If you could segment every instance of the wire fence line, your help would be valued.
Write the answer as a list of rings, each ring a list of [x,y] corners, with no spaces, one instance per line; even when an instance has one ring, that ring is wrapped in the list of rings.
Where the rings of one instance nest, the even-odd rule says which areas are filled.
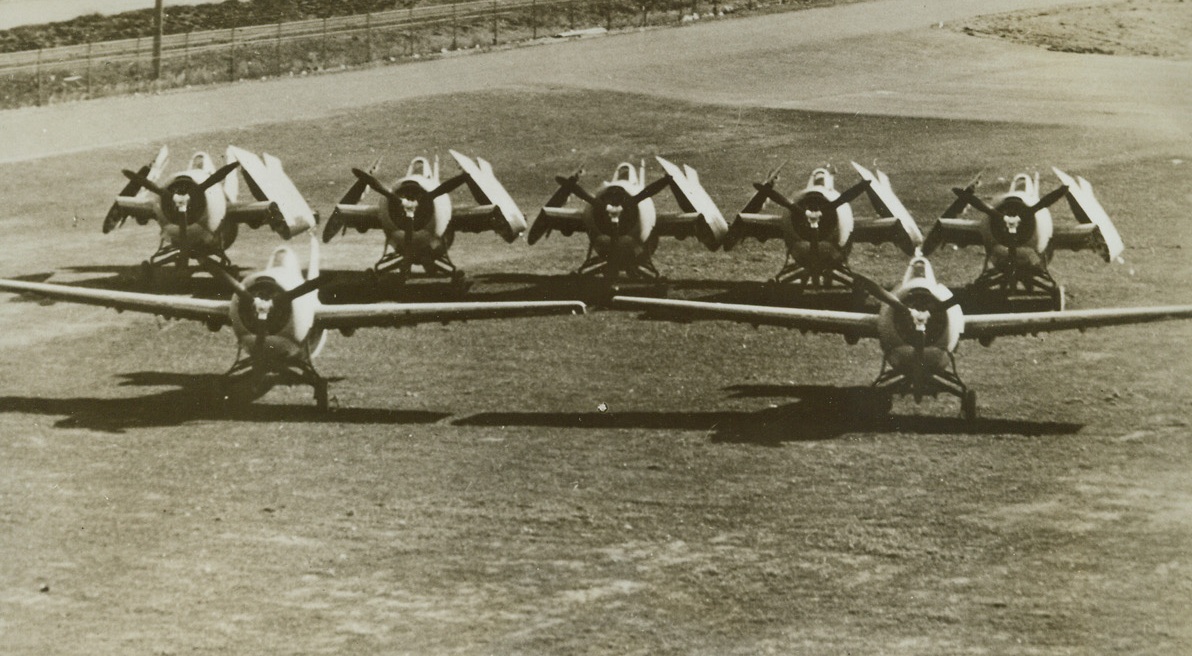
[[[429,54],[484,47],[593,28],[613,29],[676,22],[698,16],[701,0],[471,0],[365,14],[175,34],[162,36],[160,77],[154,78],[153,39],[148,37],[100,42],[0,54],[0,107],[12,107],[242,79],[308,73]],[[703,8],[715,16],[734,9],[715,0],[704,0]]]

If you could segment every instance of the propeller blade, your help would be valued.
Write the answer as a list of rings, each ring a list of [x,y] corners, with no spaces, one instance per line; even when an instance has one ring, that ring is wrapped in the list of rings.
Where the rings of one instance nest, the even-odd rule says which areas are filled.
[[[1035,204],[1031,208],[1032,213],[1048,207],[1067,195],[1068,188],[1065,184],[1061,186],[1044,196]]]
[[[953,188],[952,191],[960,198],[983,213],[993,218],[1004,218],[1005,215],[999,211],[991,207],[974,194],[973,189],[965,188]]]
[[[232,289],[233,293],[243,302],[251,303],[254,301],[254,297],[241,282],[229,273],[226,269],[207,257],[199,257],[195,259],[199,265],[210,273],[215,278],[221,280]]]
[[[852,272],[854,279],[854,286],[858,287],[879,301],[894,308],[909,312],[909,308],[895,295],[887,290],[874,280],[862,274],[856,272]]]
[[[757,191],[773,202],[789,210],[794,207],[794,203],[773,188],[773,186],[754,182],[754,186]]]
[[[391,200],[394,200],[394,194],[372,175],[358,168],[352,168],[352,173],[360,180],[364,182],[367,186],[375,191],[379,194]]]
[[[159,186],[147,177],[147,175],[132,171],[124,168],[122,172],[125,177],[160,197],[164,197],[169,193]]]
[[[468,175],[461,174],[442,183],[437,187],[428,193],[429,198],[434,198],[453,191],[468,180]]]
[[[779,174],[788,162],[788,160],[784,160],[768,174],[764,183],[762,183],[767,185],[772,186],[779,180]]]
[[[285,292],[279,297],[279,301],[289,302],[316,290],[324,286],[333,281],[334,276],[328,275],[320,275],[315,278],[308,280],[296,287]]]
[[[648,198],[658,193],[670,185],[672,181],[671,176],[666,175],[643,188],[642,190],[632,197],[631,202],[635,205]]]
[[[561,186],[548,200],[545,204],[545,207],[563,207],[572,193],[569,187]],[[577,181],[584,171],[581,167],[567,179],[574,185],[578,186]]]
[[[830,203],[832,208],[837,208],[847,203],[849,203],[861,194],[865,192],[870,188],[871,183],[868,179],[855,185],[844,192],[836,199]]]
[[[590,205],[595,205],[595,198],[592,196],[578,184],[577,177],[565,178],[561,176],[556,176],[555,180],[561,187]]]
[[[225,165],[219,169],[198,186],[199,191],[204,191],[221,182],[230,174],[240,166],[240,162],[236,161]]]

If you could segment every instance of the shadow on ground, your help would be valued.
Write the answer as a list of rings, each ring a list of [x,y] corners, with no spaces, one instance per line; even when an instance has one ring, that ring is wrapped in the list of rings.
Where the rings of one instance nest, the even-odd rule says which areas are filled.
[[[274,423],[381,424],[430,424],[450,416],[442,412],[367,408],[337,408],[333,398],[331,411],[319,411],[312,400],[309,404],[223,403],[214,394],[222,377],[218,374],[183,374],[160,372],[136,372],[122,375],[122,386],[153,387],[168,386],[173,388],[147,395],[127,398],[99,398],[91,397],[51,398],[0,396],[0,412],[64,416],[53,425],[58,428],[81,428],[116,433],[135,428],[178,426],[193,421],[228,421]]]
[[[630,411],[626,412],[534,413],[505,412],[477,414],[454,421],[459,426],[518,426],[570,428],[710,431],[714,442],[776,446],[782,443],[836,439],[850,433],[963,434],[1010,434],[1033,436],[1074,434],[1082,428],[1081,424],[988,418],[966,421],[958,417],[892,415],[887,417],[875,416],[859,409],[873,406],[872,387],[788,386],[737,386],[728,388],[733,398],[795,398],[793,402],[754,411]]]

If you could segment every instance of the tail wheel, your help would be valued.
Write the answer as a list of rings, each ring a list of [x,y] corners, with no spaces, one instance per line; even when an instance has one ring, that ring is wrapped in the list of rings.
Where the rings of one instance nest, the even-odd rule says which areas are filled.
[[[976,420],[978,415],[977,408],[977,396],[975,390],[969,389],[964,392],[961,399],[961,413],[964,420],[971,421]]]

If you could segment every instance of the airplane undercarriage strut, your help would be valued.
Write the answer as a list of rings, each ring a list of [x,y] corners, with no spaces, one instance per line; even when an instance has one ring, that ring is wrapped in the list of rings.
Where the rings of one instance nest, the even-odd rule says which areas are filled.
[[[977,417],[976,392],[965,385],[957,373],[954,354],[948,353],[951,370],[924,372],[921,365],[913,376],[889,367],[887,360],[883,358],[881,369],[872,386],[876,390],[887,394],[887,399],[894,394],[913,396],[918,403],[924,395],[935,396],[939,391],[955,396],[961,401],[961,416],[968,421]]]
[[[854,278],[847,268],[834,268],[813,270],[791,259],[788,253],[786,263],[771,281],[776,284],[792,285],[800,291],[807,288],[827,289],[837,283],[847,288],[852,288],[854,284]]]
[[[395,250],[386,249],[382,256],[373,267],[372,272],[377,276],[390,272],[396,272],[402,281],[414,278],[438,279],[447,278],[453,283],[462,284],[465,278],[465,273],[454,265],[449,256],[445,254],[430,262],[417,262]],[[416,264],[424,268],[421,273],[412,270]]]
[[[1002,302],[1009,303],[1014,296],[1019,295],[1030,297],[1046,296],[1050,301],[1051,309],[1058,311],[1065,308],[1065,294],[1063,286],[1058,284],[1046,270],[1025,272],[1016,270],[986,269],[969,287],[967,292],[978,295],[982,294],[997,295]]]
[[[328,410],[329,403],[328,381],[315,370],[309,358],[278,368],[265,368],[256,366],[251,355],[241,357],[242,352],[238,352],[236,362],[223,374],[221,382],[221,396],[226,400],[249,402],[263,396],[268,390],[277,385],[308,385],[312,386],[317,408],[322,411]]]
[[[589,246],[587,257],[581,266],[574,273],[578,275],[594,277],[601,276],[612,278],[622,269],[629,278],[655,282],[661,280],[661,275],[650,261],[637,261],[633,267],[622,268],[613,266],[613,263],[608,256],[595,254],[593,248]]]

